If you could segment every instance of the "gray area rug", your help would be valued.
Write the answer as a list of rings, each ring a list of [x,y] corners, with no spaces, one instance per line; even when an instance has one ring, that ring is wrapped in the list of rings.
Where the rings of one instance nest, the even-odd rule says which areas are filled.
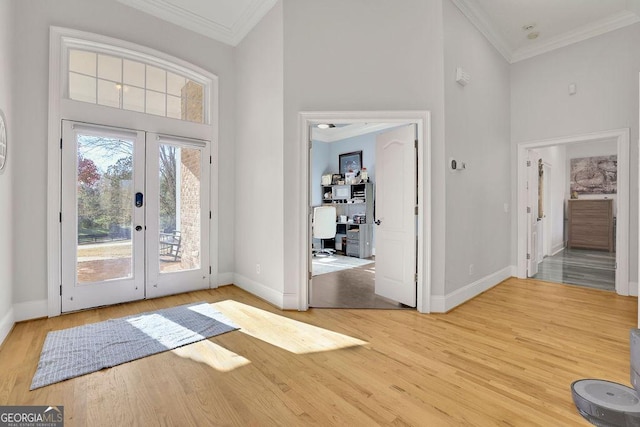
[[[313,257],[312,262],[312,276],[316,276],[346,269],[356,268],[374,262],[370,259],[362,259],[354,257],[343,256],[333,254],[335,255],[324,257]]]
[[[37,370],[32,381],[31,390],[96,371],[203,340],[210,337],[238,329],[231,321],[206,302],[197,302],[161,310],[153,311],[57,331],[49,332],[46,337]]]

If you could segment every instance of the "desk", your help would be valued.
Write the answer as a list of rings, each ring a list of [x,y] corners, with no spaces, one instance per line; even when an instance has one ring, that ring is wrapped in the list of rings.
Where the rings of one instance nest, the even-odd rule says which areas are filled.
[[[368,258],[372,256],[372,248],[373,224],[359,224],[348,222],[337,222],[336,241],[342,241],[341,237],[346,237],[346,248],[342,248],[346,255],[361,258]]]

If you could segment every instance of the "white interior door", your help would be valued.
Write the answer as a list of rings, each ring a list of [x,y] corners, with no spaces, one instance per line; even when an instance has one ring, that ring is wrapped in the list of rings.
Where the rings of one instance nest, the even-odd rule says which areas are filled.
[[[63,312],[144,298],[144,224],[145,208],[143,203],[136,204],[136,194],[144,195],[145,145],[144,132],[76,123],[63,120],[62,183],[62,201],[61,222],[62,244],[62,280],[61,291]]]
[[[209,197],[210,167],[210,142],[191,139],[177,138],[147,133],[147,248],[148,254],[147,267],[147,297],[154,297],[209,288],[209,236],[210,218]]]
[[[527,237],[527,276],[532,277],[536,275],[538,271],[538,241],[539,235],[538,230],[539,226],[538,215],[538,161],[541,157],[531,149],[528,156],[527,171],[527,193],[528,197],[527,212],[527,226],[528,230]]]
[[[412,307],[416,307],[416,218],[415,209],[417,205],[416,184],[416,167],[417,167],[415,142],[416,134],[415,125],[409,125],[392,130],[378,136],[376,142],[376,208],[376,260],[375,293],[379,295],[402,303]]]

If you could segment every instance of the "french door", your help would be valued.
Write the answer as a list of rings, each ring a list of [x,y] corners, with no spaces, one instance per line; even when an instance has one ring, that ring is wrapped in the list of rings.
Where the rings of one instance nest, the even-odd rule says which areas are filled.
[[[171,137],[146,132],[63,121],[61,234],[62,238],[62,312],[207,288],[209,284],[209,144],[205,141]]]

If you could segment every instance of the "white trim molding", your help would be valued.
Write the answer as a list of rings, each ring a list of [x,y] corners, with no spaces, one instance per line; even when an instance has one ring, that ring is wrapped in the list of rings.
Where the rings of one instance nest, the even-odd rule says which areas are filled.
[[[640,16],[630,10],[625,10],[607,17],[547,39],[540,40],[516,49],[512,48],[503,34],[496,29],[496,25],[481,7],[474,0],[451,0],[469,20],[487,39],[509,63],[514,63],[576,43],[640,22]]]
[[[0,347],[2,344],[13,328],[15,324],[14,310],[12,306],[2,319],[0,319]]]
[[[630,280],[629,285],[629,295],[631,296],[638,297],[639,293],[638,284],[638,282],[631,282]]]
[[[467,18],[487,39],[506,60],[507,62],[511,63],[513,52],[509,45],[501,34],[494,30],[495,26],[485,12],[478,6],[476,1],[466,0],[451,0]]]
[[[234,273],[220,273],[217,275],[216,282],[216,286],[222,286],[234,284]]]
[[[467,285],[444,296],[432,296],[431,312],[445,313],[462,304],[470,300],[497,285],[512,276],[513,266],[509,266],[496,272]]]
[[[13,305],[14,317],[15,322],[18,322],[40,318],[48,317],[48,301],[45,299],[41,300],[37,300],[24,302],[20,303],[16,303]]]
[[[516,147],[516,162],[515,169],[517,173],[516,203],[517,227],[517,278],[526,278],[527,217],[526,208],[527,202],[526,191],[527,173],[526,168],[527,152],[531,149],[585,142],[617,141],[618,172],[617,177],[617,196],[615,200],[617,204],[616,235],[616,259],[617,267],[615,277],[615,290],[620,295],[629,295],[629,269],[630,263],[629,252],[630,202],[629,198],[630,184],[629,128],[612,130],[518,143]]]
[[[134,43],[84,31],[52,26],[50,30],[49,59],[49,79],[47,179],[47,300],[43,300],[48,307],[43,315],[38,308],[14,306],[16,318],[21,320],[45,315],[56,316],[61,314],[61,286],[66,284],[62,282],[61,267],[61,157],[62,119],[73,121],[89,123],[203,140],[211,141],[212,171],[210,177],[210,206],[218,206],[218,168],[219,96],[218,77],[210,72],[171,55]],[[74,46],[99,52],[107,52],[174,70],[204,85],[205,89],[205,114],[208,119],[206,124],[195,123],[71,100],[66,97],[67,73],[67,49]],[[211,209],[209,261],[213,278],[217,276],[218,262],[218,225],[219,215],[217,209]],[[209,287],[216,285],[210,280]]]
[[[299,112],[299,144],[303,147],[309,147],[312,126],[322,123],[344,124],[363,123],[415,124],[417,129],[418,153],[418,176],[417,193],[418,197],[417,264],[417,310],[422,313],[430,313],[431,283],[431,170],[431,132],[430,111],[325,111],[323,112]],[[297,296],[297,309],[303,311],[309,308],[309,294],[308,289],[310,281],[309,275],[311,259],[310,193],[310,149],[301,149],[300,154],[300,174],[297,178],[300,183],[298,198],[300,210],[298,237],[296,249],[297,258],[290,261],[295,266],[298,280]]]
[[[234,275],[234,279],[233,283],[238,287],[266,301],[280,309],[285,309],[284,303],[285,295],[281,292],[279,292],[270,287],[241,275],[236,273]]]
[[[225,25],[213,19],[213,13],[206,17],[169,0],[116,0],[121,3],[205,36],[235,47],[271,9],[276,4],[277,0],[251,0],[231,25]]]
[[[518,49],[513,52],[511,58],[511,64],[520,61],[542,54],[610,32],[640,22],[640,17],[634,13],[629,11],[624,11],[619,13],[559,35]]]

